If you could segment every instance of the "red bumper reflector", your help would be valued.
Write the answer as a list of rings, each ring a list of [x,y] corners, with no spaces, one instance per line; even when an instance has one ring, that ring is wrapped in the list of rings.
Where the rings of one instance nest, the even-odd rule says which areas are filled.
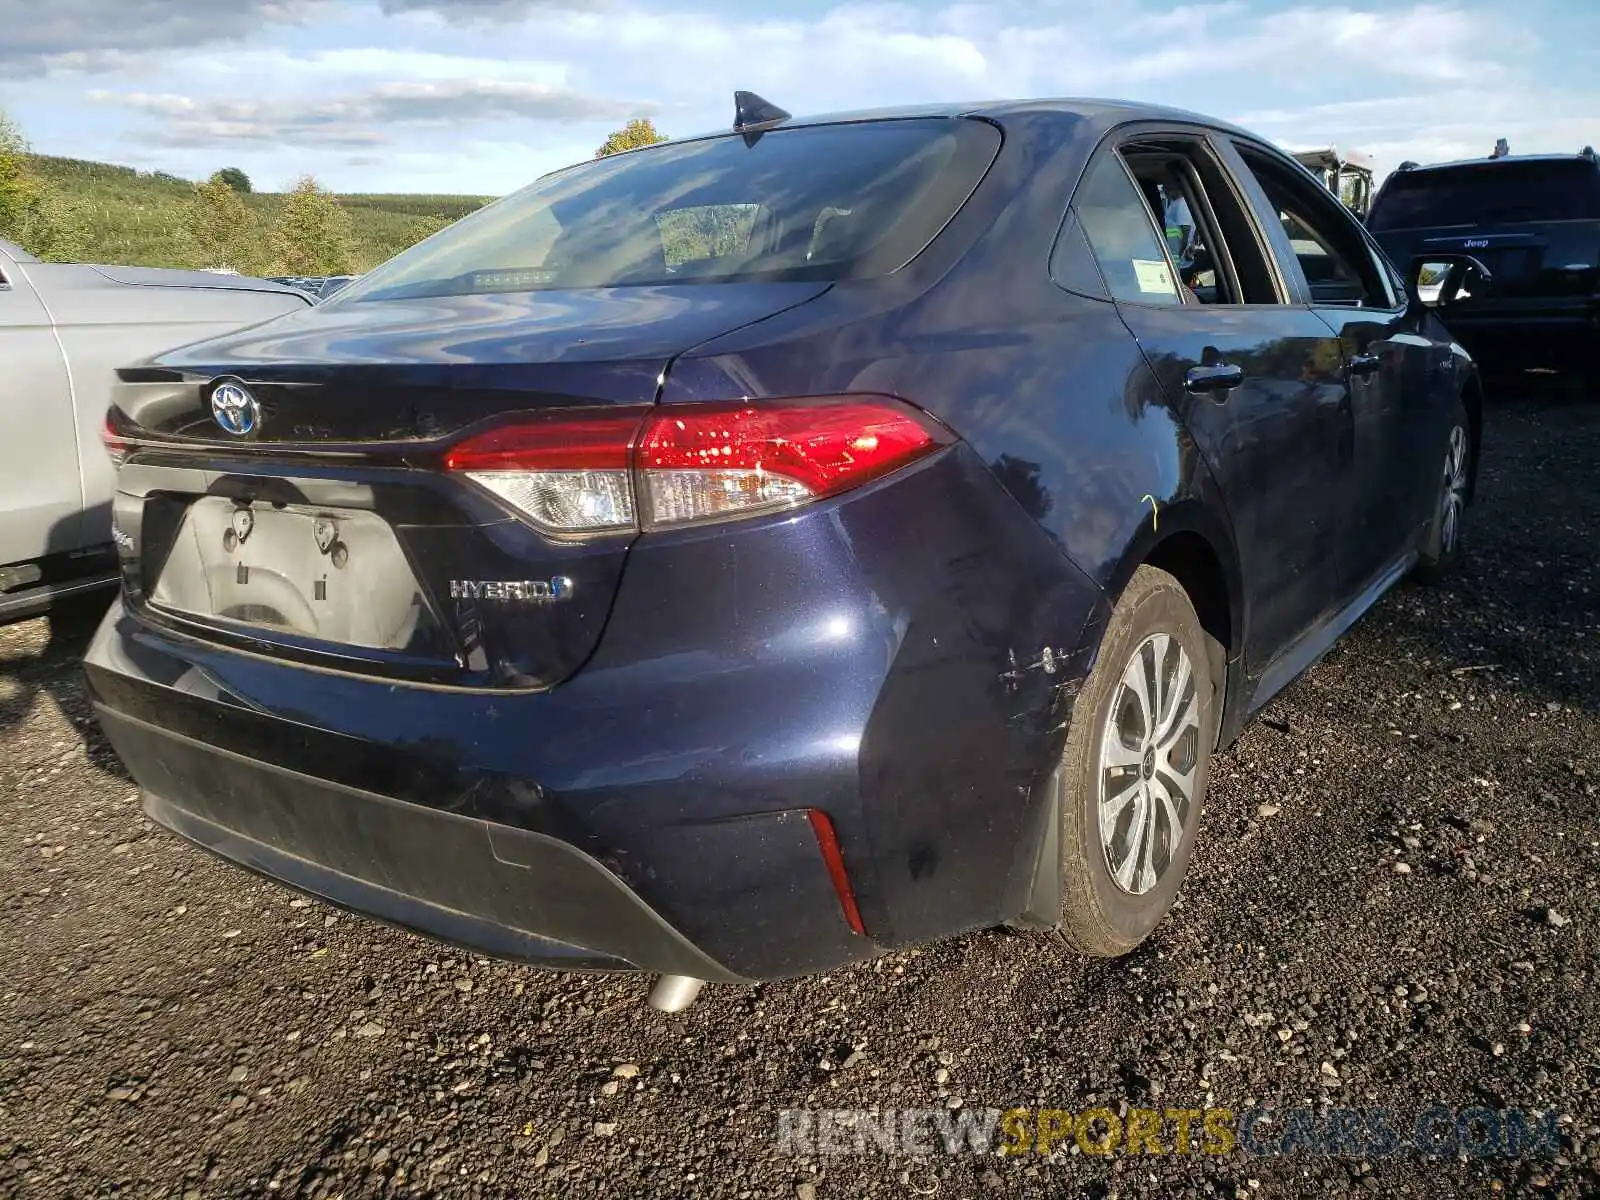
[[[854,895],[831,818],[821,810],[808,809],[808,816],[847,923],[857,935],[865,936],[865,929]]]

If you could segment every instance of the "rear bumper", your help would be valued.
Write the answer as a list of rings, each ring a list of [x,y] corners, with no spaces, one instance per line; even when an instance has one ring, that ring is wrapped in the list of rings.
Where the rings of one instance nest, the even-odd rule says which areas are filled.
[[[1446,313],[1446,326],[1472,356],[1484,375],[1514,375],[1525,372],[1594,373],[1600,370],[1600,302],[1577,301],[1571,304],[1535,309],[1515,309]]]
[[[201,847],[239,865],[344,907],[484,953],[565,970],[648,970],[722,982],[742,979],[696,948],[599,863],[558,839],[426,808],[253,760],[135,719],[97,703],[97,711],[108,738],[143,788],[143,809],[152,820]]]
[[[85,660],[88,686],[108,736],[145,792],[152,818],[225,857],[337,903],[474,948],[562,968],[647,970],[715,980],[764,980],[804,975],[1012,918],[1027,906],[1055,766],[1078,683],[1091,667],[1106,601],[964,446],[890,480],[795,514],[638,540],[595,655],[567,682],[546,692],[437,688],[322,670],[220,646],[144,620],[120,602],[111,609]],[[827,816],[865,932],[853,929],[812,814]]]

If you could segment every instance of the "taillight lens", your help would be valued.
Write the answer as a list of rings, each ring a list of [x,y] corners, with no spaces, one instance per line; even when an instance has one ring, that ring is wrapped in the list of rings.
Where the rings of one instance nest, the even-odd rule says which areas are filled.
[[[773,512],[844,491],[893,471],[953,441],[949,431],[902,402],[888,398],[851,396],[774,401],[681,404],[595,413],[559,410],[475,435],[448,452],[445,465],[486,487],[547,532],[578,536],[647,527],[666,527]]]
[[[849,399],[671,406],[654,414],[639,444],[637,459],[651,524],[670,525],[781,509],[851,488],[900,467],[942,444],[929,423],[907,407],[887,399]]]
[[[454,447],[446,456],[446,468],[466,475],[527,516],[536,525],[551,532],[575,535],[606,533],[636,528],[636,509],[630,475],[632,444],[648,409],[632,408],[599,414],[557,411],[479,434]]]
[[[111,413],[107,411],[102,430],[102,442],[113,467],[120,467],[128,455],[127,443],[116,431]]]

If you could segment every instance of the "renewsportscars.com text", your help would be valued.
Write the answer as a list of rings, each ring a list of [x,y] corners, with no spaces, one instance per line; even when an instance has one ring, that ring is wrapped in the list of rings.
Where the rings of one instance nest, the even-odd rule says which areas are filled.
[[[1297,1154],[1360,1158],[1400,1156],[1531,1158],[1555,1155],[1560,1150],[1559,1114],[1453,1106],[1442,1103],[1428,1104],[1407,1121],[1385,1108],[1254,1108],[1236,1111],[1226,1108],[1025,1109],[790,1109],[777,1114],[777,1150],[807,1157],[881,1153],[908,1156],[961,1153],[1050,1156],[1075,1150],[1088,1155],[1227,1155],[1241,1152],[1262,1158]]]

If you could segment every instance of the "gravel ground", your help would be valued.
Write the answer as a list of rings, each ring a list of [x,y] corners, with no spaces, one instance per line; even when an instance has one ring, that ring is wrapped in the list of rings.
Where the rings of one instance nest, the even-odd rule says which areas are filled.
[[[76,665],[93,622],[82,613],[0,631],[0,1194],[36,1196],[665,1196],[796,1197],[1058,1195],[1600,1194],[1600,1034],[1592,985],[1600,927],[1600,613],[1595,529],[1600,526],[1600,405],[1527,400],[1491,412],[1470,565],[1442,590],[1402,587],[1260,720],[1219,764],[1191,876],[1176,913],[1128,960],[1086,963],[1041,934],[978,934],[820,979],[707,994],[680,1018],[644,1010],[646,980],[551,975],[487,960],[350,917],[221,865],[142,821],[133,788],[89,720]],[[776,1149],[777,1110],[795,1108],[1384,1105],[1403,1121],[1433,1102],[1561,1111],[1561,1150],[1530,1160],[1356,1156],[1057,1156],[803,1157]]]

